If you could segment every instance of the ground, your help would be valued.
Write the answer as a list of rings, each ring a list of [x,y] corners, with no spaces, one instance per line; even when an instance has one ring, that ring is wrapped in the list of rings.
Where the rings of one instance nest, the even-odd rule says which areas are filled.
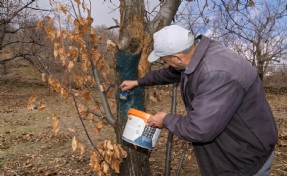
[[[89,175],[93,175],[89,169],[89,150],[81,157],[78,151],[72,152],[71,141],[75,133],[66,129],[75,129],[77,134],[84,145],[89,148],[89,144],[86,139],[74,106],[69,99],[65,101],[54,93],[50,91],[47,85],[41,81],[40,74],[32,67],[27,63],[23,61],[18,61],[7,65],[8,73],[0,75],[0,176],[25,175]],[[280,134],[275,157],[271,172],[273,176],[287,175],[287,164],[286,160],[287,150],[286,143],[287,145],[286,125],[287,119],[287,94],[266,92],[267,97],[277,122]],[[167,135],[167,131],[163,130],[162,135],[156,147],[151,154],[150,162],[152,167],[153,175],[163,175],[164,169],[164,165],[165,147]],[[166,87],[158,87],[157,94],[155,95],[157,103],[151,96],[152,101],[146,107],[153,113],[160,109],[170,111],[170,99],[171,91]],[[198,169],[192,153],[192,146],[188,144],[186,155],[181,171],[181,175],[199,175]],[[175,138],[172,155],[172,176],[176,173],[182,152],[184,141]],[[47,107],[41,112],[34,110],[29,110],[26,108],[29,97],[33,95],[37,97],[37,101],[43,102]],[[114,141],[115,137],[112,129],[107,127],[97,136],[92,136],[92,140],[109,138]],[[60,132],[55,136],[52,131],[52,118],[53,113],[60,117]],[[179,99],[179,104],[178,113],[185,113]]]

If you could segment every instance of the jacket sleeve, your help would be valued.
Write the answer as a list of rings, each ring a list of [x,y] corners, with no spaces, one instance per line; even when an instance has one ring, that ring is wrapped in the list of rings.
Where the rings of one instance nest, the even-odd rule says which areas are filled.
[[[180,82],[181,75],[181,71],[183,70],[177,70],[172,67],[167,67],[169,68],[165,68],[158,70],[154,70],[149,72],[143,77],[138,79],[138,82],[140,86],[144,86],[161,85],[173,83],[177,83]]]
[[[191,103],[192,109],[188,111],[186,116],[180,117],[175,115],[169,114],[164,118],[164,127],[168,129],[173,133],[183,138],[192,142],[209,142],[216,138],[223,130],[231,119],[234,114],[239,106],[243,98],[244,94],[244,90],[240,84],[237,80],[232,78],[230,74],[222,71],[212,71],[202,76],[199,81],[195,94],[193,101],[188,103]]]

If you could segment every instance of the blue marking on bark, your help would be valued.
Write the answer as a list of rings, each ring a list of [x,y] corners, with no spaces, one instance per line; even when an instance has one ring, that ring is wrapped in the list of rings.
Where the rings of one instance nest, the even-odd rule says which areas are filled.
[[[119,50],[118,50],[116,54],[116,58],[117,62],[116,65],[117,74],[118,72],[120,78],[120,82],[124,81],[125,80],[136,80],[138,77],[138,66],[141,54],[138,54],[132,55]],[[119,100],[119,91],[117,95],[117,100],[119,107],[120,115],[124,123],[125,121],[126,123],[126,117],[127,111],[131,108],[133,108],[144,111],[144,91],[142,87],[138,86],[128,92],[128,99],[124,102]]]

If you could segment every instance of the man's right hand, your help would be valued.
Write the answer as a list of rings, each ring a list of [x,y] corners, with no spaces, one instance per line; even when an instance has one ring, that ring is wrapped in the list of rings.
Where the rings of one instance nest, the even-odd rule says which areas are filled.
[[[136,86],[138,86],[138,81],[136,80],[126,80],[122,82],[120,86],[120,87],[122,91],[126,91],[131,89],[135,87]]]

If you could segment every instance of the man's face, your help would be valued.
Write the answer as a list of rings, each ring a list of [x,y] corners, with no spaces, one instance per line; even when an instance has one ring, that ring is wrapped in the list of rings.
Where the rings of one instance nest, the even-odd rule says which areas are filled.
[[[169,55],[171,56],[166,56],[159,58],[166,63],[168,65],[175,68],[175,69],[179,70],[184,69],[184,67],[182,63],[182,59],[179,57],[175,55]]]

